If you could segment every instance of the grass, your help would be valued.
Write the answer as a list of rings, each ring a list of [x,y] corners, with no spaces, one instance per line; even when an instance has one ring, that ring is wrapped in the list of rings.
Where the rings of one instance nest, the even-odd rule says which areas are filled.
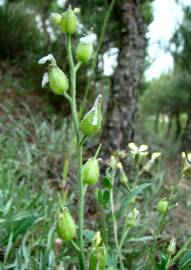
[[[31,269],[62,269],[63,265],[67,270],[76,264],[77,258],[71,246],[64,243],[60,246],[55,230],[55,218],[58,202],[58,193],[62,193],[66,198],[66,205],[70,205],[75,218],[77,215],[74,188],[73,145],[69,140],[73,135],[67,121],[58,115],[44,115],[34,108],[34,104],[22,102],[5,101],[0,110],[1,115],[0,122],[1,129],[0,140],[1,157],[0,166],[0,269]],[[121,184],[119,170],[116,174],[114,196],[115,211],[118,224],[118,233],[120,238],[123,227],[123,220],[117,219],[121,216],[125,216],[135,204],[140,212],[140,220],[137,226],[130,230],[122,250],[125,269],[143,269],[144,262],[148,255],[148,249],[152,242],[152,233],[158,225],[160,217],[156,210],[156,206],[160,198],[168,196],[173,180],[178,170],[173,172],[174,167],[172,158],[169,166],[169,159],[160,160],[149,174],[143,174],[139,180],[139,186],[148,183],[152,184],[136,196],[131,197],[131,204],[125,209],[123,213],[117,214],[121,203],[130,195],[127,189]],[[165,250],[172,237],[176,237],[178,242],[177,252],[190,234],[189,218],[190,208],[190,186],[188,181],[183,180],[169,215],[166,221],[167,223],[157,242],[157,249],[158,263],[165,254]],[[96,192],[92,188],[92,195],[85,201],[90,210],[86,214],[85,247],[88,248],[95,233],[91,228],[95,227],[102,230],[108,246],[108,264],[117,270],[119,265],[116,265],[111,213],[108,202],[102,208],[100,201],[96,202],[95,196]],[[98,188],[104,193],[108,190],[108,184],[103,181],[104,175]],[[132,186],[136,172],[132,171],[128,175],[130,185]],[[189,266],[180,270],[190,270]],[[190,256],[186,252],[183,256]],[[155,150],[158,146],[152,145]],[[178,208],[175,202],[179,203]]]
[[[54,217],[57,210],[57,191],[66,192],[66,189],[64,180],[67,176],[67,167],[70,161],[68,153],[72,153],[72,147],[67,143],[68,139],[71,135],[66,122],[54,116],[50,119],[44,119],[41,113],[34,115],[26,104],[19,104],[16,110],[14,105],[12,106],[8,103],[1,107],[1,122],[0,147],[1,151],[0,172],[0,246],[5,269],[27,269],[46,269],[47,263],[51,265],[55,255],[53,251]],[[67,151],[67,159],[65,157]]]

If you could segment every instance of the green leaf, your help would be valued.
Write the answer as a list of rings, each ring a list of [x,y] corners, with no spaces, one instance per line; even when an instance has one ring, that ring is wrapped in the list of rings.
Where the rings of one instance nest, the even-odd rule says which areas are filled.
[[[102,181],[105,188],[111,189],[112,187],[112,185],[111,178],[107,176],[106,175],[103,179],[103,181]]]
[[[137,196],[139,194],[145,189],[151,185],[151,183],[145,183],[136,187],[130,192],[128,194],[124,199],[121,204],[121,206],[119,210],[117,211],[116,216],[118,219],[123,213],[123,211],[127,209],[130,202],[132,202]]]
[[[191,268],[191,250],[189,250],[185,252],[183,256],[180,257],[179,262],[179,268],[177,269],[182,270],[190,270]]]
[[[109,198],[109,196],[110,192],[107,190],[103,190],[97,189],[96,192],[96,197],[99,204],[103,207],[105,207],[108,202]]]
[[[87,240],[91,242],[92,242],[92,241],[95,236],[96,232],[91,230],[84,230],[84,235]]]

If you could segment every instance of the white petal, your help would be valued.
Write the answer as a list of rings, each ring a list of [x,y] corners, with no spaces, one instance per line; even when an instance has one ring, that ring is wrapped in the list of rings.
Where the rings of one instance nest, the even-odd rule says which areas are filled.
[[[44,64],[48,61],[52,62],[50,61],[54,60],[55,60],[55,59],[52,54],[48,54],[48,55],[41,58],[38,62],[38,64]]]
[[[135,145],[136,144],[132,142],[128,144],[128,148],[129,146],[130,150],[138,152],[136,151],[138,151],[138,147]]]
[[[96,35],[93,33],[92,33],[88,35],[80,38],[80,42],[88,44],[89,43],[95,43],[96,39]]]
[[[161,156],[161,153],[159,152],[154,152],[153,154],[152,152],[151,160],[153,161]]]
[[[146,145],[142,145],[139,147],[139,151],[142,152],[147,151],[148,150],[148,146]]]
[[[190,164],[191,162],[191,153],[188,153],[187,155],[187,159]]]
[[[48,72],[44,73],[41,85],[42,88],[46,87],[45,86],[49,81],[48,73],[46,73]]]
[[[187,153],[183,152],[182,151],[181,156],[183,159],[186,159],[186,154]]]

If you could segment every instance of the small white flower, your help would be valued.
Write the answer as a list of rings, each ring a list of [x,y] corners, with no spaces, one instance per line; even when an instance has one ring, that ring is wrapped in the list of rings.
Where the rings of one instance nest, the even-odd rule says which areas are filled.
[[[75,13],[73,14],[79,14],[80,12],[80,8],[76,8],[78,7],[74,8],[73,12]]]
[[[143,144],[143,145],[140,146],[139,149],[140,152],[144,152],[148,150],[148,146]]]
[[[80,38],[80,42],[88,44],[91,43],[95,43],[96,39],[96,35],[93,33],[91,33],[85,36]]]
[[[162,155],[161,154],[160,152],[154,152],[153,154],[152,152],[151,161],[153,162]]]
[[[53,55],[52,54],[48,54],[48,55],[41,58],[38,62],[38,64],[44,64],[49,61],[51,62],[56,60],[55,59]]]
[[[48,73],[46,73],[48,72],[44,73],[41,85],[42,88],[46,87],[45,86],[49,81]]]
[[[128,146],[130,150],[131,153],[135,155],[138,154],[144,156],[148,154],[148,146],[143,144],[143,146],[142,144],[139,148],[136,144],[132,142],[128,144]]]

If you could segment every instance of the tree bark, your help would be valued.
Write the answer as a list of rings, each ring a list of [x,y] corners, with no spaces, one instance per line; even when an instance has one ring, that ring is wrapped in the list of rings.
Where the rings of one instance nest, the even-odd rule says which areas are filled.
[[[176,111],[175,116],[176,130],[175,131],[174,142],[176,142],[180,136],[181,132],[181,125],[179,112],[177,112]]]
[[[187,121],[185,126],[184,133],[182,137],[182,150],[185,151],[191,151],[191,112],[189,112],[187,116]]]
[[[118,64],[114,73],[109,101],[106,112],[104,128],[103,129],[103,139],[105,150],[109,153],[114,150],[126,148],[128,143],[133,140],[134,134],[134,124],[136,113],[136,109],[138,88],[144,65],[146,42],[146,25],[142,16],[140,8],[140,1],[126,0],[119,0],[115,8],[115,13],[118,14],[119,36],[119,45]]]

